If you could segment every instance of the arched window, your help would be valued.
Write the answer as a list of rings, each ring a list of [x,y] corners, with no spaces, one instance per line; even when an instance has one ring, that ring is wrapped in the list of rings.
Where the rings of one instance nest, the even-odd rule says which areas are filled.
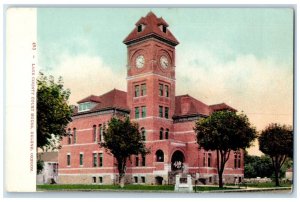
[[[168,139],[169,137],[169,129],[166,129],[165,134],[165,139]]]
[[[73,128],[73,143],[75,144],[77,140],[76,128]]]
[[[235,169],[240,168],[241,168],[241,155],[239,151],[235,151],[237,152],[234,152],[234,167]]]
[[[93,125],[93,141],[96,142],[96,125]]]
[[[68,144],[71,144],[71,138],[72,134],[71,133],[71,129],[69,128],[67,133],[68,137]]]
[[[162,128],[160,128],[160,132],[159,139],[162,140],[163,139],[163,135],[164,129]]]
[[[157,150],[156,153],[156,161],[159,162],[164,162],[164,154],[162,150]]]
[[[145,141],[146,139],[146,132],[144,127],[142,127],[141,130],[141,137],[142,141]]]

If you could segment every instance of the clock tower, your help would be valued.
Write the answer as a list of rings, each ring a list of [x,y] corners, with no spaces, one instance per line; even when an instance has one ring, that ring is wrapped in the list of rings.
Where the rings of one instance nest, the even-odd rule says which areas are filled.
[[[140,18],[132,32],[126,37],[123,43],[127,45],[127,103],[131,110],[131,118],[138,122],[139,122],[140,127],[144,127],[147,132],[147,141],[160,139],[160,128],[167,129],[171,132],[172,128],[172,118],[175,108],[175,46],[179,44],[179,43],[168,28],[169,26],[163,18],[158,18],[153,12],[149,12],[145,17]],[[168,133],[167,138],[171,138]]]

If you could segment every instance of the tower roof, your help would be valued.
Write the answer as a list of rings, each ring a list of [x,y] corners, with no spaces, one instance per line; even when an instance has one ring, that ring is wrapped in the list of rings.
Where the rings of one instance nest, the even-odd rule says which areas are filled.
[[[150,11],[145,17],[142,17],[137,21],[136,26],[129,35],[125,38],[123,42],[127,45],[131,44],[133,43],[144,39],[153,37],[161,40],[175,46],[179,44],[179,43],[167,27],[169,26],[165,20],[162,17],[158,18],[154,13]],[[140,31],[138,28],[141,24],[142,28]],[[164,33],[163,27],[165,27],[165,31]]]

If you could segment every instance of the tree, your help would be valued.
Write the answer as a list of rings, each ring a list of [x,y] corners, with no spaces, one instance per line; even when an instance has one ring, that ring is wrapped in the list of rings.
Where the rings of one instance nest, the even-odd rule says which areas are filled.
[[[259,150],[268,155],[269,155],[272,160],[272,163],[275,175],[275,180],[276,186],[279,186],[279,178],[280,170],[285,161],[287,157],[292,157],[293,155],[293,131],[291,126],[289,126],[277,124],[272,123],[263,130],[260,134],[259,139],[258,137],[259,143]]]
[[[272,177],[273,169],[272,165],[272,161],[270,157],[264,155],[262,156],[251,156],[246,153],[245,155],[244,162],[245,166],[244,167],[244,174],[245,178],[268,177]]]
[[[69,94],[70,96],[70,91],[63,88],[63,82],[61,76],[56,83],[53,76],[46,77],[43,73],[39,73],[39,76],[37,80],[37,147],[43,149],[43,150],[48,147],[54,146],[55,141],[63,139],[61,138],[67,135],[65,130],[68,123],[71,121],[72,109],[68,104]]]
[[[118,118],[113,116],[108,124],[108,128],[104,130],[103,137],[104,135],[104,142],[100,143],[100,145],[113,154],[117,162],[117,166],[119,174],[119,183],[122,188],[124,187],[124,179],[126,170],[126,166],[127,160],[130,160],[130,155],[136,155],[140,154],[145,155],[150,152],[146,148],[139,131],[139,127],[137,123],[131,123],[128,117],[124,117]]]
[[[217,111],[210,116],[206,118],[198,120],[194,129],[197,134],[197,142],[199,145],[199,149],[203,148],[206,150],[215,150],[217,155],[217,168],[219,180],[219,187],[223,187],[223,173],[225,165],[229,158],[231,150],[235,151],[246,148],[250,146],[252,141],[256,138],[256,132],[255,128],[251,127],[248,119],[246,115],[230,111]]]

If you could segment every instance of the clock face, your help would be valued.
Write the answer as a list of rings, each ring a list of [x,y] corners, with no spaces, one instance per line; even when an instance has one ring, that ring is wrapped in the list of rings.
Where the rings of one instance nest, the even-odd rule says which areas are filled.
[[[143,55],[139,55],[136,59],[136,67],[138,68],[142,68],[144,66],[145,62],[144,56]]]
[[[169,66],[169,62],[167,57],[165,56],[161,56],[160,61],[160,63],[161,67],[166,68]]]

